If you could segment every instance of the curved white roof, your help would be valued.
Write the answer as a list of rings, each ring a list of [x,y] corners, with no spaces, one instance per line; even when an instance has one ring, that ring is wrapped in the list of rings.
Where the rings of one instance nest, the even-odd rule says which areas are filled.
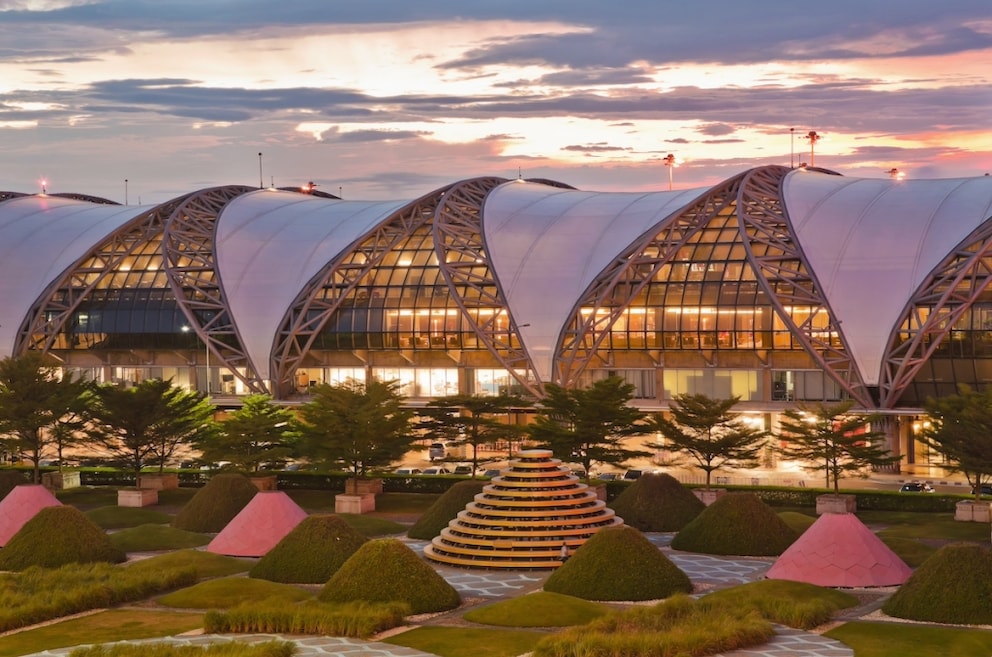
[[[788,175],[783,188],[784,202],[800,244],[847,339],[853,357],[866,385],[878,385],[885,345],[909,301],[926,276],[971,232],[992,216],[992,178],[926,180],[859,179],[796,170]]]
[[[17,331],[28,310],[47,286],[75,262],[117,229],[154,206],[125,206],[93,203],[52,196],[34,195],[13,198],[3,202],[0,214],[0,358],[12,355]]]
[[[516,321],[522,342],[540,378],[545,381],[551,380],[553,358],[561,331],[571,318],[571,312],[583,292],[611,261],[638,237],[699,196],[705,189],[648,193],[602,193],[567,190],[540,185],[509,182],[495,189],[487,196],[483,212],[483,228],[489,258],[498,277],[511,315]]]
[[[215,246],[216,267],[244,348],[261,379],[270,380],[270,355],[278,325],[292,301],[310,279],[358,238],[388,218],[410,201],[358,202],[334,200],[291,192],[262,190],[239,196],[226,205],[217,219]]]

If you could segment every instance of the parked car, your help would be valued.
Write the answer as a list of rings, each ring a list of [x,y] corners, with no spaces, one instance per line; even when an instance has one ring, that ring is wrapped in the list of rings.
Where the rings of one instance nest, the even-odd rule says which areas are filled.
[[[451,472],[448,468],[441,466],[434,466],[423,469],[421,474],[426,475],[442,475],[451,474]]]
[[[624,474],[622,478],[623,480],[630,481],[635,480],[641,477],[643,473],[643,471],[639,469],[628,469]]]
[[[601,481],[614,481],[619,478],[617,473],[609,472],[595,474],[594,478]]]
[[[453,474],[461,476],[471,476],[473,472],[471,465],[458,465],[454,467]]]
[[[992,483],[984,483],[980,485],[981,496],[988,496],[992,497]],[[972,487],[971,491],[972,495],[977,494],[979,487]]]
[[[401,467],[394,470],[393,473],[397,475],[404,475],[408,476],[413,475],[418,475],[422,473],[422,470],[418,468],[405,467]]]
[[[433,442],[428,449],[428,457],[431,462],[437,459],[444,459],[447,455],[447,451],[444,443],[438,442]]]
[[[484,471],[483,476],[488,478],[492,478],[500,475],[501,471],[500,469],[488,469]]]
[[[925,482],[917,481],[913,482],[908,482],[903,485],[900,490],[901,492],[920,493],[931,493],[935,492],[934,488]]]

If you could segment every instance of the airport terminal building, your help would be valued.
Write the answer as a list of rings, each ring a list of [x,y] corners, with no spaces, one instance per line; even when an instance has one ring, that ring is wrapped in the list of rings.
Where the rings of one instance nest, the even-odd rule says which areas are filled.
[[[587,192],[548,180],[477,178],[456,182],[414,200],[356,201],[305,191],[229,186],[196,191],[156,206],[125,206],[83,195],[0,193],[0,357],[40,349],[95,381],[125,383],[160,377],[210,394],[219,405],[235,405],[242,395],[265,392],[288,402],[305,400],[313,384],[351,379],[398,380],[412,405],[450,394],[494,394],[506,390],[540,397],[547,381],[576,387],[616,374],[635,386],[637,403],[646,410],[664,409],[679,392],[742,398],[737,408],[770,429],[781,412],[799,402],[853,400],[857,408],[881,413],[893,448],[911,465],[931,458],[914,438],[925,398],[954,393],[961,382],[980,389],[992,380],[992,178],[924,180],[856,179],[821,170],[766,166],[748,170],[710,188],[646,193]]]

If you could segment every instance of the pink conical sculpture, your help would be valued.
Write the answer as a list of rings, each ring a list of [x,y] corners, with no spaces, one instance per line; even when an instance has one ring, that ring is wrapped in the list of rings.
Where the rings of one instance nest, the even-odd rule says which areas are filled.
[[[261,557],[267,553],[301,522],[307,517],[307,513],[296,504],[284,491],[260,491],[251,500],[224,528],[207,546],[206,551],[224,555],[243,557]]]
[[[913,572],[905,563],[852,513],[825,513],[794,543],[778,558],[766,574],[766,578],[799,581],[826,587],[877,587],[902,585]]]
[[[0,502],[0,547],[5,546],[14,535],[31,519],[42,509],[51,506],[60,506],[61,502],[44,486],[37,484],[22,484],[14,487]]]

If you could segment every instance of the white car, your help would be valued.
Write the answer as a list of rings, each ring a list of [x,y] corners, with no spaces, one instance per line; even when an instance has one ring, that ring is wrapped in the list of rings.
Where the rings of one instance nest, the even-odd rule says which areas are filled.
[[[440,466],[433,466],[424,469],[420,474],[427,475],[445,475],[452,473],[446,467]]]
[[[409,467],[400,467],[393,471],[394,474],[399,475],[411,476],[412,475],[418,475],[422,473],[421,469],[417,468]]]

